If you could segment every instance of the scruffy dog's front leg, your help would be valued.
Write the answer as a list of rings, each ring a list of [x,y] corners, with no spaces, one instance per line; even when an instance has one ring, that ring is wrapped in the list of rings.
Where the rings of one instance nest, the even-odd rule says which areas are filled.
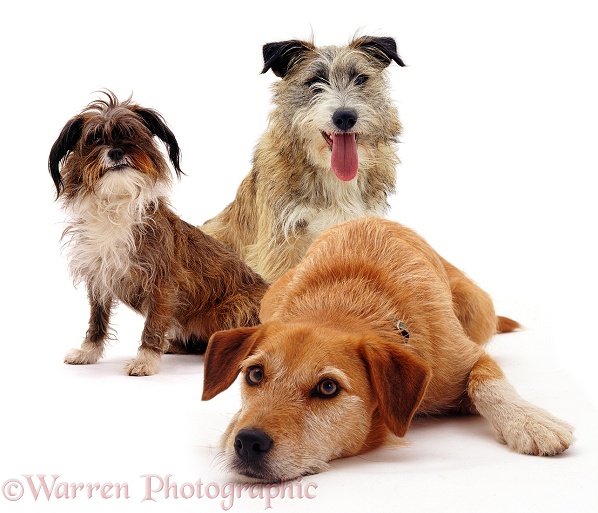
[[[299,263],[312,240],[305,236],[300,235],[292,231],[288,233],[283,232],[278,225],[282,223],[282,219],[276,220],[264,215],[264,219],[260,219],[256,241],[247,247],[245,258],[248,265],[269,283],[273,283],[287,271]]]
[[[91,287],[88,287],[88,296],[90,304],[90,312],[89,327],[84,341],[79,349],[71,349],[65,356],[64,361],[68,364],[92,364],[97,362],[103,356],[105,342],[108,336],[109,323],[113,301],[112,297],[104,297],[99,298],[94,293]]]
[[[149,294],[149,303],[144,327],[141,338],[141,344],[138,351],[137,357],[128,362],[125,369],[130,376],[147,376],[159,373],[161,356],[167,348],[167,342],[165,336],[172,320],[172,312],[173,306],[171,298],[171,292],[167,286],[163,288],[159,286],[154,289],[153,294]]]
[[[483,355],[476,363],[470,373],[468,385],[468,394],[479,413],[490,421],[497,435],[498,440],[517,452],[527,454],[551,456],[565,451],[573,441],[573,427],[520,397],[511,384],[506,380],[502,371],[496,362],[487,355]]]

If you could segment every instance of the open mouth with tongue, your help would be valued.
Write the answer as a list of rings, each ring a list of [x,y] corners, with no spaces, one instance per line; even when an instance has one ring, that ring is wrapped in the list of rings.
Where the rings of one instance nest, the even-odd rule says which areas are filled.
[[[334,133],[328,134],[322,131],[322,135],[331,150],[331,166],[337,177],[343,181],[350,181],[356,177],[358,169],[357,138],[357,133]]]

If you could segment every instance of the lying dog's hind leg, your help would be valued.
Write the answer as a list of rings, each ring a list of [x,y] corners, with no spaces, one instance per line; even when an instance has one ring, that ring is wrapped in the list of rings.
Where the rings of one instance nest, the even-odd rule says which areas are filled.
[[[474,365],[469,375],[467,392],[470,399],[478,412],[491,422],[499,441],[506,444],[510,449],[520,453],[538,455],[556,455],[567,449],[574,439],[572,427],[544,410],[526,401],[520,397],[513,387],[506,379],[498,364],[485,353]]]
[[[485,344],[495,333],[512,331],[520,326],[517,322],[511,321],[512,325],[508,326],[506,322],[502,322],[496,315],[491,297],[461,271],[447,261],[442,259],[445,270],[449,279],[455,314],[459,320],[469,338],[479,344]]]

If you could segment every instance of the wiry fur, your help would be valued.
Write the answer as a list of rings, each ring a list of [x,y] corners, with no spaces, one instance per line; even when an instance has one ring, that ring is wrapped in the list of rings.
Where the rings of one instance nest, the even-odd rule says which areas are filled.
[[[490,297],[471,280],[439,256],[419,235],[397,223],[377,218],[360,218],[329,229],[314,242],[301,262],[272,285],[262,301],[260,326],[215,333],[210,339],[205,359],[203,400],[209,400],[232,384],[239,372],[246,377],[242,384],[242,407],[229,426],[221,442],[231,469],[247,477],[276,481],[323,470],[330,459],[363,453],[382,444],[390,433],[403,437],[415,414],[479,413],[490,421],[501,441],[520,453],[550,455],[564,451],[573,440],[571,426],[523,400],[508,383],[498,365],[484,351],[482,345],[498,331],[514,330],[519,324],[509,319],[496,317]],[[321,385],[332,382],[337,387],[333,395],[321,396]]]
[[[233,201],[220,214],[203,225],[201,229],[225,243],[268,281],[273,281],[299,262],[311,242],[328,227],[353,218],[369,215],[384,215],[388,207],[387,198],[395,188],[396,144],[401,128],[396,108],[391,100],[385,69],[393,61],[404,65],[397,53],[395,41],[391,38],[359,37],[346,46],[316,47],[313,43],[295,40],[264,44],[264,73],[270,69],[282,79],[273,85],[273,108],[267,129],[256,147],[251,172],[242,182]],[[356,177],[348,181],[340,180],[331,169],[330,135],[345,132],[357,137],[358,170]],[[335,124],[334,115],[344,110],[354,111],[355,125],[344,127]]]
[[[163,140],[176,173],[180,175],[178,143],[157,111],[140,107],[129,100],[120,103],[112,93],[106,92],[107,100],[96,100],[66,124],[50,153],[49,169],[69,219],[64,235],[69,252],[70,269],[76,283],[85,282],[91,307],[89,328],[81,348],[68,353],[64,361],[74,364],[94,363],[101,357],[108,334],[111,310],[116,300],[125,303],[146,318],[138,356],[127,365],[129,375],[149,375],[158,372],[161,353],[169,349],[175,351],[203,351],[208,338],[214,331],[257,324],[260,301],[267,287],[266,283],[221,243],[180,219],[170,208],[167,200],[170,184],[170,170],[153,137]]]

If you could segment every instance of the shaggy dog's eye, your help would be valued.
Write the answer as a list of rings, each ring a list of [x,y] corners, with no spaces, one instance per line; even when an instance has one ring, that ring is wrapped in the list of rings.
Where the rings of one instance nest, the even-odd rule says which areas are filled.
[[[341,389],[339,385],[335,381],[331,379],[325,379],[319,382],[314,391],[314,396],[327,399],[334,397],[339,393]]]
[[[359,75],[355,78],[354,83],[355,85],[359,86],[365,84],[369,78],[367,75]]]
[[[88,135],[87,136],[85,140],[86,145],[94,145],[100,143],[102,140],[102,133],[99,131],[94,131],[96,132],[92,132]]]
[[[247,369],[246,375],[246,379],[247,383],[251,386],[257,386],[263,381],[264,377],[264,372],[262,366],[252,366]]]

